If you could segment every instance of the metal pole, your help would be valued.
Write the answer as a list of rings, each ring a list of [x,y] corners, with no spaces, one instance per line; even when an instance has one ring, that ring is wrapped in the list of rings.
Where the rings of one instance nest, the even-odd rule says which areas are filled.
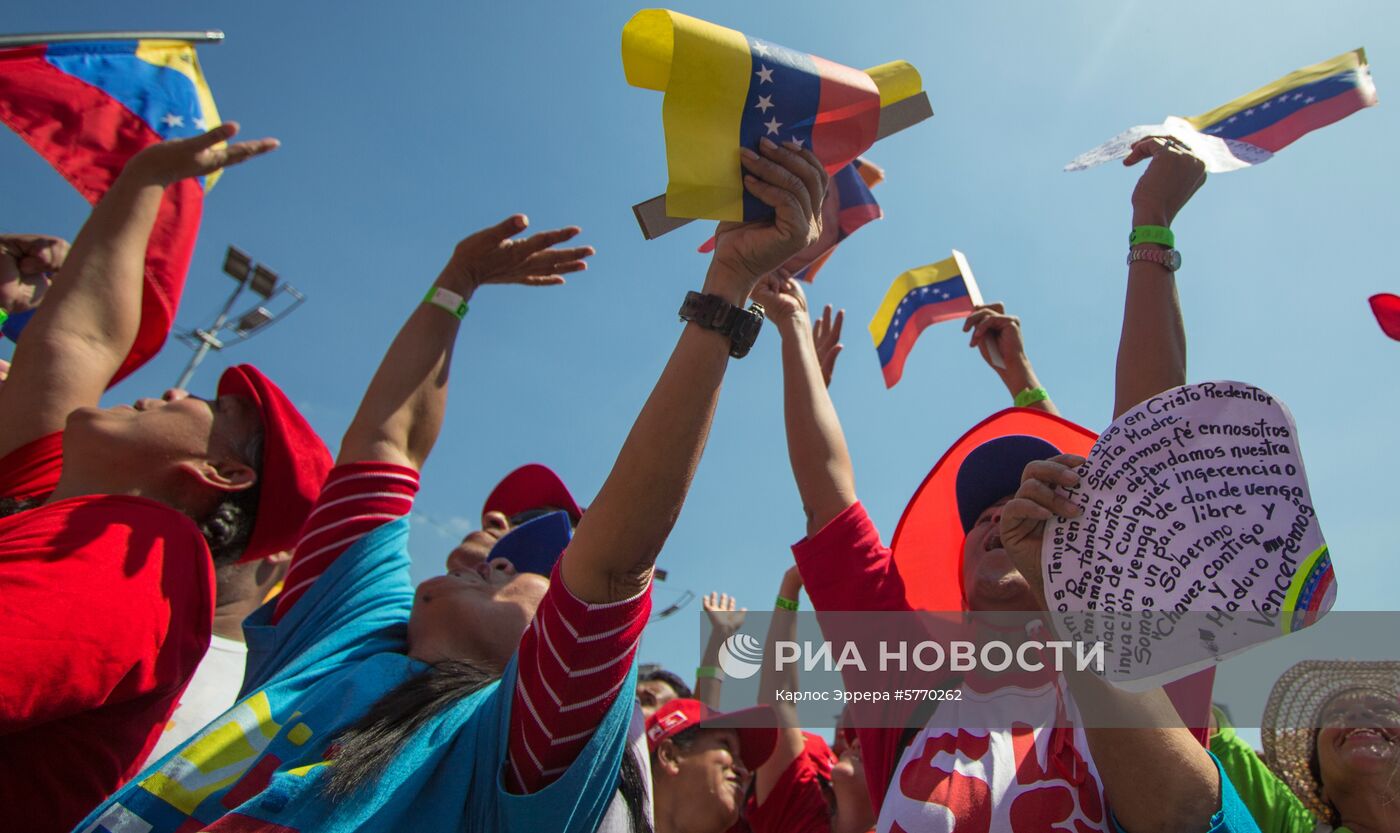
[[[213,340],[226,321],[231,309],[251,278],[251,269],[247,276],[238,285],[225,304],[214,323],[208,331],[196,330],[195,334],[200,338],[201,342],[194,355],[174,386],[179,389],[186,389],[196,369],[210,350]]]
[[[224,38],[224,32],[216,30],[206,31],[128,31],[53,33],[32,33],[9,35],[0,35],[0,47],[15,47],[54,43],[65,43],[89,41],[134,40],[174,40],[195,43],[221,43]]]

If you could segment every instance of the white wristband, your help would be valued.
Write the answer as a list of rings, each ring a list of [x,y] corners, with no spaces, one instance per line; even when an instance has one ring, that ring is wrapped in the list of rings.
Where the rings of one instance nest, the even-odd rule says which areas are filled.
[[[464,318],[468,310],[468,305],[464,296],[445,288],[434,285],[424,298],[424,303],[435,305],[449,312],[459,320]]]

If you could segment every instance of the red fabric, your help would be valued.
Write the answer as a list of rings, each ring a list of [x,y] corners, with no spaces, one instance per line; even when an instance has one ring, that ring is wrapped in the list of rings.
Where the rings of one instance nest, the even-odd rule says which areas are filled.
[[[368,461],[335,466],[326,478],[315,507],[307,517],[272,617],[274,624],[285,615],[334,561],[362,537],[377,528],[408,513],[419,486],[419,473],[412,468],[376,461]]]
[[[520,467],[505,476],[486,498],[480,514],[484,517],[488,512],[497,511],[509,518],[528,510],[549,506],[567,511],[575,524],[581,519],[583,511],[557,473],[542,464],[532,463]]]
[[[830,830],[830,815],[821,787],[823,781],[829,782],[834,756],[828,746],[817,736],[804,732],[805,748],[781,774],[762,804],[756,805],[750,796],[745,816],[751,829],[756,833],[825,833]]]
[[[132,155],[161,139],[144,121],[102,90],[68,74],[44,60],[46,47],[40,46],[0,51],[0,117],[65,177],[91,203],[96,203],[106,192]],[[130,351],[109,384],[120,381],[159,352],[169,332],[182,293],[200,223],[204,190],[197,179],[185,179],[167,188],[148,244],[140,328]]]
[[[511,708],[506,786],[517,795],[537,792],[555,781],[574,761],[612,705],[628,675],[651,608],[651,586],[633,598],[605,605],[588,604],[578,599],[565,586],[557,563],[548,588],[518,647],[517,680]]]
[[[1369,302],[1378,324],[1384,333],[1389,337],[1400,342],[1400,296],[1387,293],[1380,293],[1370,297]]]
[[[0,696],[0,805],[32,830],[69,830],[93,807],[139,771],[209,644],[213,611],[213,568],[206,544],[192,520],[167,506],[144,498],[100,495],[62,500],[0,519]],[[0,494],[42,496],[56,484],[62,461],[55,453],[62,436],[54,433],[21,447],[0,461]]]

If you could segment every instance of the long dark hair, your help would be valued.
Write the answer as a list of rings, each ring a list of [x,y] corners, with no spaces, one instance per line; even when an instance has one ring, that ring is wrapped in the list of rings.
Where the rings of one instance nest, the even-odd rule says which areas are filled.
[[[648,798],[643,774],[631,748],[624,750],[620,769],[618,791],[622,797],[628,813],[629,829],[635,833],[653,833],[653,829],[646,816],[646,805]]]
[[[404,682],[375,702],[364,717],[341,732],[335,740],[330,773],[323,788],[326,795],[335,801],[346,798],[363,786],[376,781],[411,736],[433,716],[500,677],[500,672],[470,661],[448,660],[436,664],[428,671]]]

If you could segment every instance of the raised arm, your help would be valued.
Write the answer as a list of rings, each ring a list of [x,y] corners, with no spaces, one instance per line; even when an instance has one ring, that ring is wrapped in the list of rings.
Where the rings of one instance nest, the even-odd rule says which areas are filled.
[[[560,564],[566,585],[584,602],[603,603],[632,597],[647,586],[656,557],[678,515],[708,435],[730,349],[729,337],[689,322],[596,499],[584,515]],[[715,254],[701,290],[736,306],[744,305],[757,280],[817,238],[820,228],[819,212],[827,182],[826,174],[812,153],[781,148],[769,142],[761,146],[761,155],[741,150],[747,191],[776,210],[775,220],[759,223],[719,225]]]
[[[1019,317],[1006,314],[1002,302],[994,302],[977,308],[964,322],[963,332],[972,331],[970,346],[978,349],[983,359],[997,374],[1007,389],[1014,403],[1021,404],[1021,397],[1025,399],[1024,406],[1058,415],[1059,411],[1041,386],[1026,352]]]
[[[77,408],[97,405],[105,388],[127,356],[140,330],[146,249],[166,188],[183,179],[205,175],[275,149],[279,144],[273,138],[222,146],[239,130],[236,123],[229,122],[201,136],[152,145],[134,156],[93,210],[64,261],[62,279],[54,283],[16,348],[13,366],[0,392],[0,457],[41,436],[63,429],[69,414]]]
[[[795,280],[770,277],[765,279],[755,293],[755,299],[765,306],[782,339],[784,411],[790,461],[806,517],[808,536],[813,535],[857,501],[852,464],[840,423],[828,392],[821,359],[816,351],[804,293]],[[841,349],[838,343],[827,346],[827,354]]]
[[[803,751],[805,744],[794,701],[779,696],[779,692],[797,691],[799,681],[796,661],[788,663],[779,671],[775,660],[778,642],[796,642],[798,619],[795,604],[802,588],[802,578],[795,564],[784,573],[766,637],[757,704],[772,706],[778,718],[779,734],[772,755],[756,770],[754,787],[757,804],[762,805],[785,770]]]
[[[1163,391],[1186,383],[1186,344],[1184,327],[1173,272],[1158,263],[1140,260],[1129,264],[1125,307],[1116,367],[1114,418]],[[1151,136],[1137,143],[1123,164],[1131,166],[1146,158],[1151,160],[1132,194],[1132,227],[1151,226],[1169,227],[1177,214],[1206,180],[1204,164],[1173,140]]]
[[[741,628],[747,612],[747,608],[737,608],[737,601],[727,594],[711,592],[702,599],[702,607],[710,621],[710,634],[697,671],[694,689],[695,698],[715,710],[720,710],[722,679],[719,663],[719,653],[725,641]]]

